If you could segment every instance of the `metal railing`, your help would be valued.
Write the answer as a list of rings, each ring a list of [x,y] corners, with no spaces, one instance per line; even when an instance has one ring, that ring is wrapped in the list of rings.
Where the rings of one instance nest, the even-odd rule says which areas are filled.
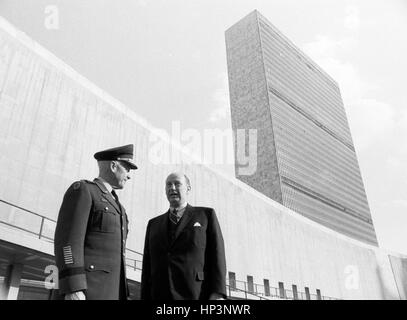
[[[242,289],[234,288],[233,289],[229,286],[231,285],[226,285],[227,293],[228,293],[228,297],[234,299],[232,298],[239,299],[239,298],[243,299],[243,298],[236,295],[232,295],[232,291],[236,291],[241,292],[244,294],[244,299],[247,300],[254,300],[256,299],[261,300],[270,300],[262,296]],[[254,297],[254,299],[251,299],[250,298],[250,297]]]
[[[11,207],[11,211],[7,214],[7,220],[1,214],[1,206],[0,209],[0,223],[29,233],[34,235],[40,239],[44,239],[50,242],[54,242],[54,234],[56,225],[56,221],[50,218],[4,200],[0,199],[0,205],[6,205]],[[142,266],[142,254],[129,248],[126,248],[126,266],[127,266],[136,270],[141,270]],[[27,213],[32,216],[27,217]]]
[[[0,204],[5,204],[11,207],[11,211],[8,215],[7,220],[0,215],[0,223],[35,235],[40,239],[45,239],[49,241],[53,242],[53,236],[55,229],[56,221],[52,219],[29,210],[16,205],[7,201],[0,199]],[[32,216],[27,217],[27,212]]]
[[[270,286],[268,292],[266,292],[264,285],[259,284],[255,283],[249,283],[245,281],[230,279],[226,279],[229,296],[233,297],[234,292],[244,292],[248,294],[244,297],[247,298],[247,295],[253,295],[259,297],[263,300],[268,300],[274,298],[279,298],[278,289]]]
[[[141,271],[142,269],[142,262],[143,254],[134,250],[127,248],[126,249],[126,266],[127,266],[134,269],[134,270],[138,270]],[[130,256],[129,254],[130,251]]]
[[[264,285],[255,283],[249,283],[245,281],[231,279],[227,279],[227,285],[228,293],[230,297],[234,297],[233,294],[235,291],[240,292],[247,292],[246,299],[248,295],[253,295],[257,297],[260,297],[265,300],[274,299],[301,300],[339,300],[339,299],[327,296],[321,295],[321,299],[319,299],[317,294],[310,294],[308,299],[306,292],[297,291],[295,292],[291,290],[267,286],[267,289]]]

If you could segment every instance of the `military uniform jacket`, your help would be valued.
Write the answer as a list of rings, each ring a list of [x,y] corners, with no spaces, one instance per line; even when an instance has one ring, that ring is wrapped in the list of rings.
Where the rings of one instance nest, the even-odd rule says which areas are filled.
[[[168,212],[150,220],[147,227],[144,248],[141,291],[141,299],[150,300],[203,300],[208,299],[210,294],[218,293],[226,297],[226,263],[223,236],[215,212],[212,208],[187,206],[173,237],[169,236],[169,223]]]
[[[60,209],[55,232],[54,250],[56,262],[59,272],[59,294],[66,294],[81,290],[85,292],[86,298],[90,300],[108,299],[119,300],[119,290],[124,290],[127,298],[128,292],[125,271],[125,246],[128,230],[128,219],[124,208],[118,203],[100,180],[96,179],[92,181],[83,180],[73,183],[66,192]]]

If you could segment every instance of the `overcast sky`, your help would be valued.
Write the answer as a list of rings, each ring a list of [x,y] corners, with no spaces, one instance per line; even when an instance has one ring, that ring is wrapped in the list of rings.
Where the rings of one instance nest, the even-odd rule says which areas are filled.
[[[172,121],[180,120],[182,129],[195,128],[201,131],[210,128],[226,129],[231,127],[224,31],[256,8],[270,21],[339,83],[347,114],[380,246],[398,252],[407,254],[407,61],[407,0],[309,0],[305,1],[283,0],[120,0],[0,0],[0,14],[9,21],[101,88],[127,105],[153,125],[171,132]],[[47,29],[46,20],[56,7],[60,23],[57,29]],[[229,175],[233,175],[232,165],[216,166]]]

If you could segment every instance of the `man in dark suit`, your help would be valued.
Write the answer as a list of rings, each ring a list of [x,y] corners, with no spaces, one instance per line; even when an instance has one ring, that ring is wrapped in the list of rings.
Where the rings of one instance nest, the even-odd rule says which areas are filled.
[[[92,181],[84,180],[74,182],[65,193],[59,213],[54,240],[54,249],[56,262],[59,272],[59,289],[53,292],[53,299],[78,300],[125,300],[128,296],[128,290],[125,269],[125,249],[128,230],[128,219],[124,208],[119,201],[115,189],[123,189],[126,182],[130,178],[129,173],[131,169],[138,169],[132,161],[133,157],[133,144],[97,152],[94,156],[99,165],[99,177]]]
[[[165,213],[150,220],[147,227],[145,241],[141,285],[141,299],[148,300],[209,300],[226,298],[226,268],[224,243],[221,231],[215,212],[212,208],[190,206],[187,202],[187,196],[191,189],[188,177],[182,173],[171,173],[166,180],[166,194],[171,208]]]

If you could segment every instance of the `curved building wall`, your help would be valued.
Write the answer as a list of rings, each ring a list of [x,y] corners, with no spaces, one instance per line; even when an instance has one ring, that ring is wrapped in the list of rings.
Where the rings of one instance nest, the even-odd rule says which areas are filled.
[[[278,287],[280,282],[288,289],[295,284],[300,292],[307,286],[313,294],[318,288],[324,296],[346,299],[361,299],[405,298],[406,268],[405,257],[388,253],[330,230],[302,216],[272,200],[236,179],[230,179],[202,165],[192,163],[187,155],[181,154],[182,163],[175,165],[154,163],[149,156],[152,150],[175,150],[163,137],[156,141],[152,126],[128,108],[101,90],[5,21],[0,20],[0,199],[55,220],[65,191],[75,179],[93,179],[97,173],[97,166],[93,156],[95,151],[126,143],[135,143],[135,161],[139,167],[120,196],[130,218],[129,248],[141,252],[144,244],[145,227],[149,219],[168,210],[164,190],[164,180],[170,171],[181,168],[189,175],[193,187],[190,204],[214,207],[217,212],[225,241],[228,272],[236,273],[236,280],[245,280],[251,275],[255,283],[263,284],[263,279],[268,279],[271,287]],[[0,221],[34,230],[40,227],[38,217],[25,215],[2,202],[0,206]],[[52,237],[54,227],[52,223],[43,226]]]

